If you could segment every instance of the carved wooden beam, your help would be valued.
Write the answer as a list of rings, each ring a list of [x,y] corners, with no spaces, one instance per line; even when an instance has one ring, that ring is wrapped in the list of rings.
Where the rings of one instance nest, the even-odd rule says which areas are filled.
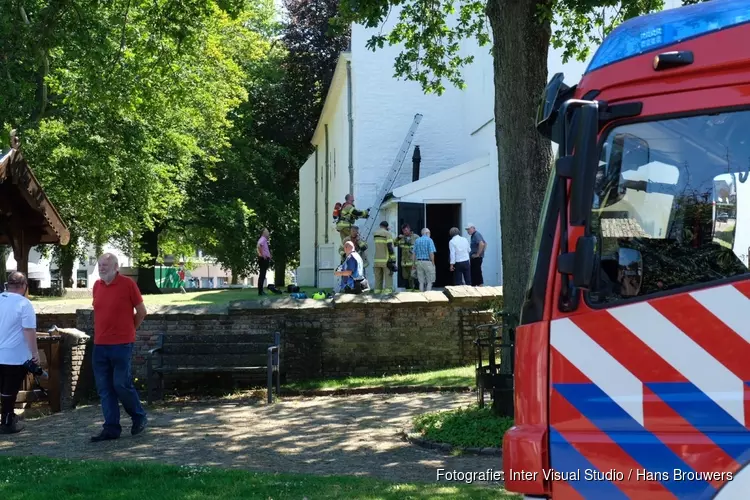
[[[22,153],[18,150],[14,150],[9,160],[9,170],[13,183],[17,186],[19,191],[29,205],[37,210],[44,218],[49,226],[57,236],[61,245],[67,245],[70,239],[70,234],[61,217],[44,192],[38,180],[35,176],[23,157]]]

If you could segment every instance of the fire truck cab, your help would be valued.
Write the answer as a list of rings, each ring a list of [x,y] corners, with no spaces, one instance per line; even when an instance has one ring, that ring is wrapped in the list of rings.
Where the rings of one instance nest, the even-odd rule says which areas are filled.
[[[577,499],[750,499],[750,312],[750,0],[715,0],[632,19],[620,25],[604,40],[579,84],[568,87],[559,73],[548,84],[539,106],[538,130],[560,146],[547,186],[524,305],[515,339],[515,426],[504,435],[503,456],[506,489],[532,498]]]

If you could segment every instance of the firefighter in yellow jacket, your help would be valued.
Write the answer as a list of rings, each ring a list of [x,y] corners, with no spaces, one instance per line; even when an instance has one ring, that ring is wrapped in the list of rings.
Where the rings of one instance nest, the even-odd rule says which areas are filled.
[[[368,247],[365,241],[360,238],[359,231],[359,227],[354,224],[351,228],[351,235],[346,237],[339,249],[342,264],[345,261],[346,257],[344,246],[347,241],[352,241],[355,245],[355,249],[362,259],[364,267],[368,267],[369,263],[367,257],[367,251]]]
[[[401,254],[400,259],[400,269],[402,278],[408,282],[408,289],[413,290],[418,289],[418,285],[415,285],[416,281],[416,259],[413,250],[414,245],[419,236],[412,232],[409,224],[403,224],[401,228],[402,232],[398,237],[396,242]]]
[[[388,231],[388,222],[382,221],[378,230],[373,235],[375,247],[374,266],[374,273],[375,277],[374,290],[375,293],[387,292],[391,291],[390,285],[392,282],[392,277],[396,264],[393,235]]]
[[[343,245],[346,237],[350,236],[351,229],[357,219],[362,218],[367,219],[369,216],[369,210],[360,211],[355,208],[354,203],[354,198],[352,194],[347,194],[344,203],[341,207],[336,224],[336,230],[340,233],[342,244]]]

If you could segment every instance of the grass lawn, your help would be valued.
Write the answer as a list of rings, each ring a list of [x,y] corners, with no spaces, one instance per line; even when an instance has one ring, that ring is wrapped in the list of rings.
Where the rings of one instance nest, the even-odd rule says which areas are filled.
[[[513,419],[506,417],[499,417],[493,414],[489,405],[479,408],[476,404],[469,407],[446,411],[423,414],[414,418],[414,429],[422,435],[427,440],[449,444],[462,447],[501,447],[503,435],[513,424]]]
[[[0,457],[0,499],[45,500],[52,498],[114,500],[156,498],[160,500],[181,499],[199,500],[211,498],[232,499],[359,499],[364,500],[387,499],[478,499],[516,499],[521,498],[494,487],[482,487],[457,483],[395,484],[368,478],[259,473],[223,469],[138,463],[57,460],[32,457]]]
[[[430,386],[463,387],[475,387],[475,381],[474,366],[461,367],[441,370],[407,374],[376,377],[349,377],[338,379],[326,379],[288,384],[283,387],[296,390],[331,389],[339,389],[369,387]]]
[[[168,305],[223,305],[236,300],[255,300],[266,299],[275,300],[279,298],[289,298],[289,294],[285,293],[280,295],[270,293],[264,296],[259,296],[255,288],[240,289],[209,290],[184,293],[173,293],[154,295],[144,295],[144,301],[147,306]],[[31,297],[32,302],[57,304],[91,305],[91,298],[80,298],[70,299],[54,297]],[[305,291],[310,298],[319,289],[302,287],[300,291]],[[331,290],[323,290],[329,292]]]

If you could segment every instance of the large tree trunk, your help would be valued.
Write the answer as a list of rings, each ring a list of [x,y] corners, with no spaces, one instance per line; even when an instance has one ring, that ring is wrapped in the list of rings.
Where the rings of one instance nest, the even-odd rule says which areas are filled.
[[[141,237],[141,250],[144,255],[139,261],[137,284],[142,294],[157,294],[162,293],[155,283],[155,271],[154,267],[158,256],[158,240],[160,228],[153,230],[148,230],[144,231]]]
[[[1,279],[0,283],[4,283],[6,279],[7,270],[6,265],[7,259],[9,255],[10,249],[7,245],[0,245],[0,279]]]
[[[537,16],[539,0],[488,0],[487,9],[494,40],[493,54],[494,64],[496,138],[498,151],[501,221],[504,310],[518,318],[520,314],[534,248],[534,239],[552,159],[550,143],[535,129],[535,119],[539,99],[547,81],[547,62],[551,31],[550,22],[540,23]],[[509,360],[503,359],[500,370],[508,374],[510,368]],[[503,328],[503,343],[508,340],[509,328]]]
[[[281,289],[285,286],[286,270],[286,265],[287,263],[285,258],[282,257],[274,259],[274,283],[277,288]]]

